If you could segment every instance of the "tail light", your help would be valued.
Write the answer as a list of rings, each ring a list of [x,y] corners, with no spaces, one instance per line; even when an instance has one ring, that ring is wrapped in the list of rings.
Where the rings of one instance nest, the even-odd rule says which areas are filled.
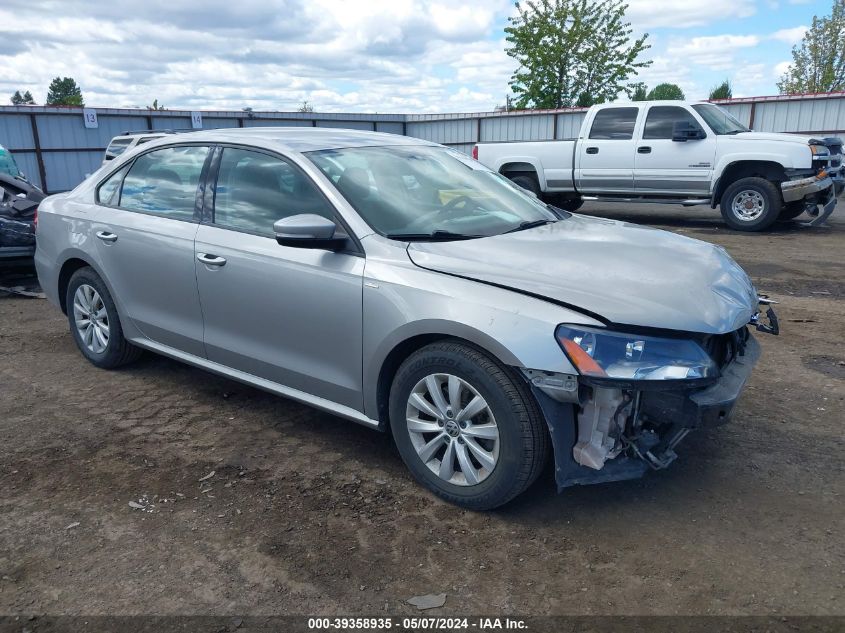
[[[37,232],[38,222],[38,208],[36,208],[34,212],[33,219],[33,228],[34,232]]]
[[[474,145],[472,149],[472,158],[476,160],[478,160],[478,145]]]

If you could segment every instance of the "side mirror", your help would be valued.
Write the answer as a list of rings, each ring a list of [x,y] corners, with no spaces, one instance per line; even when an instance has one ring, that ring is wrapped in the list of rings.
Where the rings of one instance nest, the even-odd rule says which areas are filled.
[[[276,240],[280,245],[293,247],[329,250],[334,251],[343,249],[349,239],[344,235],[337,235],[337,225],[332,221],[322,216],[314,214],[299,214],[278,220],[273,226]]]
[[[689,140],[699,140],[704,138],[707,136],[701,128],[688,121],[676,121],[673,126],[672,140],[676,142],[685,142]]]

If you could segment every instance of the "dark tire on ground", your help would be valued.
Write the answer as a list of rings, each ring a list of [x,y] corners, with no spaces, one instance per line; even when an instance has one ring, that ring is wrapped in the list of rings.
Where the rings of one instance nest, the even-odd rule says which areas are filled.
[[[506,175],[510,180],[519,186],[536,195],[539,196],[541,192],[540,186],[537,178],[534,174],[526,173],[518,173],[520,174]]]
[[[778,221],[788,221],[796,218],[805,212],[805,204],[803,200],[786,203],[778,216]]]
[[[560,199],[555,201],[550,204],[566,211],[573,212],[577,211],[584,203],[583,199],[579,198],[571,198],[567,199]]]
[[[412,354],[400,367],[393,381],[390,393],[389,408],[392,434],[403,460],[417,481],[443,499],[465,508],[480,511],[503,505],[524,491],[534,482],[546,463],[549,441],[547,426],[537,403],[526,385],[508,369],[480,350],[456,341],[444,341],[429,345]],[[427,377],[437,374],[446,374],[457,377],[469,385],[487,402],[499,434],[498,458],[492,470],[478,483],[467,485],[443,479],[423,461],[413,443],[408,421],[408,401],[415,386]],[[446,440],[439,452],[442,465],[450,442],[455,443],[455,451],[460,450],[464,435]],[[443,383],[441,392],[448,402],[452,402],[447,383]],[[465,387],[463,393],[466,398],[474,397]],[[467,456],[472,454],[468,445],[465,449]],[[447,427],[452,418],[444,418]],[[427,436],[421,436],[424,442],[430,441]]]
[[[757,177],[747,177],[732,183],[725,191],[721,199],[720,206],[721,213],[726,223],[733,229],[743,231],[763,231],[777,221],[783,205],[782,199],[779,191],[775,184],[763,178]]]
[[[141,349],[133,345],[125,339],[116,307],[112,298],[105,284],[96,272],[91,267],[85,267],[76,271],[72,276],[67,287],[66,300],[68,320],[72,336],[82,354],[95,366],[106,369],[112,369],[132,362],[138,359],[142,353]],[[108,328],[108,341],[103,350],[98,352],[89,348],[85,342],[76,324],[75,297],[77,290],[84,285],[94,289],[101,299],[102,307],[105,311],[105,322]]]

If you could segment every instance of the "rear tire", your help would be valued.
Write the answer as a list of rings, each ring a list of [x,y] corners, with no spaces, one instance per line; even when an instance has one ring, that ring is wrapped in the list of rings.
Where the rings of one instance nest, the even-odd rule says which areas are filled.
[[[402,363],[392,383],[389,402],[391,430],[402,459],[418,482],[440,497],[456,505],[473,510],[487,510],[506,503],[524,491],[534,482],[544,466],[548,453],[548,431],[542,413],[528,388],[506,368],[480,350],[461,343],[444,341],[429,345],[417,351]]]
[[[511,181],[530,192],[539,197],[541,190],[537,177],[535,175],[527,173],[522,173],[520,174],[507,176]]]
[[[124,336],[115,304],[105,284],[96,272],[91,267],[85,267],[78,270],[72,275],[67,288],[66,297],[67,315],[72,336],[82,354],[95,366],[106,369],[116,368],[134,361],[141,355],[142,350],[128,342]]]
[[[769,227],[777,220],[783,206],[783,202],[779,190],[775,184],[763,178],[757,177],[749,177],[740,179],[729,186],[722,196],[720,206],[721,213],[726,223],[733,229],[743,231],[761,231]]]

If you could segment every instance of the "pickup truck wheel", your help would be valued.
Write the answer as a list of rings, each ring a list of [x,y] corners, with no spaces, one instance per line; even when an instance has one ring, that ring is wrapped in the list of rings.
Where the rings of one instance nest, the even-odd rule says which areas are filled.
[[[443,499],[471,510],[487,510],[504,504],[524,491],[537,477],[545,463],[548,452],[548,431],[542,414],[528,387],[493,359],[478,349],[456,342],[445,341],[426,346],[413,354],[400,366],[392,384],[389,403],[391,430],[401,457],[417,481]]]
[[[66,298],[67,314],[71,332],[80,352],[95,366],[107,369],[115,368],[135,360],[141,355],[142,350],[128,342],[123,335],[122,329],[116,307],[105,284],[96,272],[91,267],[85,267],[78,270],[72,275],[67,288]]]
[[[540,195],[541,191],[539,183],[536,177],[532,174],[521,174],[517,175],[508,176],[509,179],[517,185],[538,196]]]
[[[790,202],[785,204],[778,217],[778,221],[789,221],[799,216],[805,212],[806,206],[803,200]]]
[[[748,177],[736,181],[727,188],[722,197],[720,207],[721,213],[726,223],[733,229],[744,231],[759,231],[767,228],[777,221],[783,204],[780,194],[775,184],[763,178],[755,177]]]
[[[568,199],[562,200],[557,201],[554,205],[566,211],[573,212],[577,211],[584,203],[583,199],[579,198],[572,198]]]

